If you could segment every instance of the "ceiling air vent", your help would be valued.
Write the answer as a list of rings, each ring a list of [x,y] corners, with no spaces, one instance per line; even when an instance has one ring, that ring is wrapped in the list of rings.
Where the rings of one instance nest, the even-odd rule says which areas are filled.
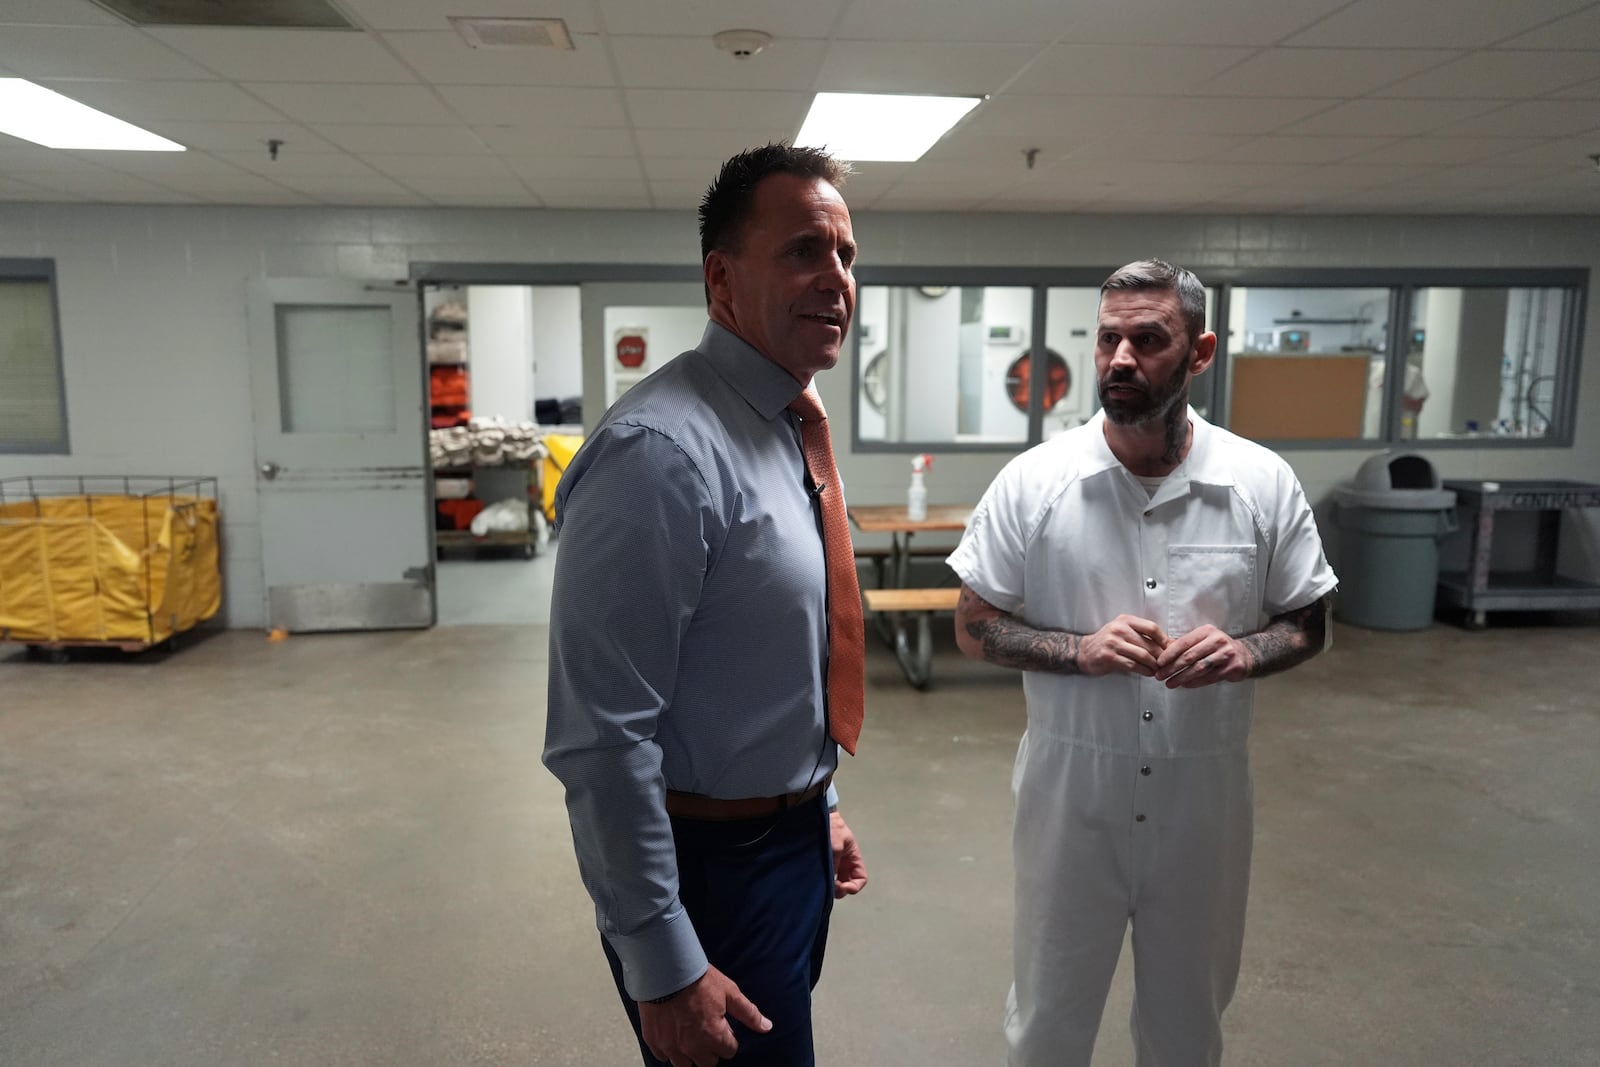
[[[257,27],[349,30],[357,28],[327,0],[93,0],[101,7],[136,25],[155,26]]]
[[[557,18],[488,18],[451,16],[449,21],[458,34],[473,48],[551,48],[561,50],[574,50],[574,44],[564,20]]]

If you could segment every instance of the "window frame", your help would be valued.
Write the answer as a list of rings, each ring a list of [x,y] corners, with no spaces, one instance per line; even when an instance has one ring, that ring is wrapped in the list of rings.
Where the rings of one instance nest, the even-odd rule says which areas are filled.
[[[7,442],[0,439],[0,455],[71,455],[71,432],[67,399],[56,265],[53,258],[0,258],[0,286],[12,282],[43,282],[48,286],[55,355],[55,390],[61,428],[60,439],[46,442]]]

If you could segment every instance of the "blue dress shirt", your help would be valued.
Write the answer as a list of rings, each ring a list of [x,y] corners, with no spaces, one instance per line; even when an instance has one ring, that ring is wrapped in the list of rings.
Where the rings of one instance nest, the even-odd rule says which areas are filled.
[[[823,702],[827,649],[826,573],[818,510],[808,488],[797,420],[786,408],[802,388],[792,376],[725,328],[711,322],[697,348],[680,355],[626,393],[609,411],[563,473],[556,497],[559,535],[550,624],[550,671],[545,764],[564,784],[581,876],[596,905],[598,927],[623,963],[625,984],[632,997],[645,1001],[676,991],[702,975],[708,962],[678,898],[678,870],[663,793],[670,789],[724,798],[773,796],[805,789],[836,769],[837,749],[828,736]]]

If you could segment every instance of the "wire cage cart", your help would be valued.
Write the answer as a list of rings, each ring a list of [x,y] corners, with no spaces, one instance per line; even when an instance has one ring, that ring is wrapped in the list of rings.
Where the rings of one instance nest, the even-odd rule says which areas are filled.
[[[0,643],[20,644],[62,660],[69,646],[109,646],[132,652],[157,646],[172,647],[176,636],[217,615],[221,605],[217,479],[211,477],[67,476],[56,477],[24,476],[0,479]]]

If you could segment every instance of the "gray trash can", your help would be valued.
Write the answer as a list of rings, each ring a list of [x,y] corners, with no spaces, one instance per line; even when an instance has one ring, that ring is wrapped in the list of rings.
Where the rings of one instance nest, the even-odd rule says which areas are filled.
[[[1374,629],[1402,631],[1426,628],[1433,618],[1439,571],[1439,540],[1457,527],[1454,518],[1455,492],[1445,489],[1431,462],[1418,454],[1383,452],[1364,461],[1353,482],[1334,489],[1340,542],[1339,590],[1335,614],[1343,621]]]

